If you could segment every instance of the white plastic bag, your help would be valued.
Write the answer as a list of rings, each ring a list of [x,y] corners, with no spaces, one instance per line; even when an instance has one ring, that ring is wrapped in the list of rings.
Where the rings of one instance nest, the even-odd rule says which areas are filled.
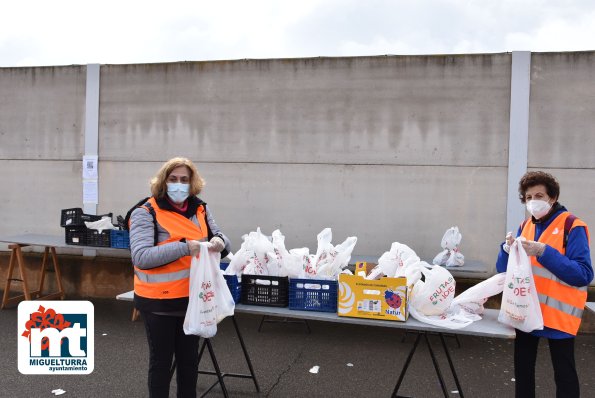
[[[454,298],[451,304],[449,311],[456,313],[457,312],[461,311],[467,314],[472,315],[472,319],[477,320],[481,319],[479,315],[483,314],[484,308],[483,304],[486,302],[489,297],[502,293],[506,275],[505,273],[499,273],[477,284],[466,290]]]
[[[261,274],[265,275],[269,275],[268,267],[268,263],[267,252],[274,252],[274,248],[272,243],[267,236],[262,233],[259,226],[256,231],[249,234],[253,241],[253,246],[252,248],[256,257],[257,262],[263,269]]]
[[[462,239],[462,235],[459,231],[458,227],[455,226],[448,229],[443,236],[441,243],[441,248],[449,250],[453,250],[458,247]]]
[[[409,308],[411,316],[417,320],[421,322],[433,325],[450,329],[460,329],[465,327],[473,323],[474,319],[470,318],[464,314],[458,313],[453,314],[448,312],[440,315],[426,315],[416,310],[414,307],[410,306]]]
[[[268,268],[260,261],[259,257],[255,251],[248,250],[247,263],[243,271],[244,274],[253,275],[268,275]]]
[[[245,248],[246,244],[244,241],[241,246],[239,250],[233,255],[229,264],[224,273],[224,274],[229,275],[233,275],[240,276],[243,272],[245,268],[248,264],[251,252]]]
[[[314,263],[316,270],[323,264],[330,262],[334,259],[333,254],[333,245],[331,244],[332,238],[332,232],[331,228],[324,228],[317,236],[317,250]]]
[[[501,273],[494,276],[468,289],[453,299],[449,307],[445,313],[438,315],[426,315],[416,310],[414,306],[410,306],[410,315],[416,319],[422,322],[450,329],[459,329],[467,326],[476,321],[480,320],[484,309],[483,305],[489,297],[501,293],[503,289],[505,274]]]
[[[317,249],[316,254],[308,254],[304,259],[304,264],[301,278],[307,278],[318,279],[318,271],[320,267],[325,267],[334,260],[336,253],[331,243],[332,239],[332,230],[329,228],[324,228],[317,236]]]
[[[463,265],[464,265],[464,256],[459,250],[459,248],[456,248],[449,252],[450,255],[446,262],[446,267],[459,267]]]
[[[284,243],[285,237],[278,228],[272,234],[272,243],[276,260],[277,276],[283,277],[288,276],[288,267],[284,264],[287,262],[291,263],[292,259],[290,259],[291,255],[287,250]],[[268,256],[271,256],[270,252]],[[293,263],[290,265],[293,266]]]
[[[301,256],[302,260],[302,269],[298,278],[333,280],[337,280],[340,273],[348,266],[351,255],[357,241],[357,237],[349,237],[342,243],[336,246],[332,246],[332,232],[331,228],[324,228],[317,236],[317,240],[318,244],[316,254],[309,254],[309,248],[294,249],[290,250],[288,254]],[[286,262],[285,266],[290,277],[295,272],[288,267],[298,270],[296,266]]]
[[[460,251],[459,246],[462,239],[462,235],[456,225],[447,230],[443,236],[441,243],[441,246],[444,250],[437,254],[433,260],[433,264],[438,265],[445,265],[448,267],[456,267],[464,265],[464,256]]]
[[[250,233],[243,236],[243,242],[240,248],[233,257],[224,274],[230,275],[234,274],[238,276],[242,274],[269,275],[269,271],[268,266],[269,260],[273,261],[272,268],[273,266],[272,275],[278,275],[280,266],[278,262],[278,256],[274,255],[275,251],[271,242],[261,231],[259,226],[256,231],[251,231]]]
[[[424,276],[424,281],[418,279],[413,288],[411,294],[410,308],[412,307],[420,313],[424,315],[439,315],[444,314],[449,307],[455,296],[455,280],[448,270],[440,266],[434,265],[429,268],[421,267],[420,270]],[[423,262],[421,264],[428,264]]]
[[[498,319],[501,322],[528,333],[534,330],[539,330],[543,329],[543,320],[537,292],[535,287],[530,260],[520,242],[520,238],[517,238],[510,247],[509,256],[503,293],[501,307]]]
[[[109,230],[117,228],[112,224],[111,219],[112,218],[105,216],[107,217],[102,217],[99,221],[90,222],[84,221],[85,225],[88,229],[92,229],[96,230],[100,233],[104,230]]]
[[[297,248],[289,250],[289,255],[283,258],[283,265],[289,278],[303,278],[306,267],[309,265],[309,249],[306,247],[302,248]]]
[[[421,275],[418,270],[420,263],[420,259],[412,249],[406,245],[398,242],[393,242],[389,251],[384,253],[378,260],[378,265],[370,273],[368,279],[379,279],[383,274],[389,277],[397,277],[404,276],[408,278],[408,284],[413,284],[418,280]]]
[[[202,242],[200,246],[200,252],[199,257],[192,257],[189,283],[190,287],[189,302],[183,326],[184,333],[188,335],[197,335],[207,339],[213,337],[217,331],[217,324],[226,317],[234,315],[235,303],[220,269],[220,253],[208,251],[208,243]]]
[[[348,266],[351,255],[357,241],[357,237],[349,237],[342,243],[333,247],[326,263],[319,264],[317,268],[317,278],[331,280],[337,280],[340,273]]]

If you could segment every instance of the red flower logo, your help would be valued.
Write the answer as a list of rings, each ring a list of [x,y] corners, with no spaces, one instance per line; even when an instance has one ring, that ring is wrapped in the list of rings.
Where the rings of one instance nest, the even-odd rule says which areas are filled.
[[[64,316],[62,314],[58,314],[52,309],[46,309],[40,305],[37,312],[32,313],[29,321],[27,321],[25,325],[26,329],[22,334],[22,336],[27,337],[31,342],[31,329],[36,328],[42,330],[49,328],[55,328],[61,331],[66,328],[71,326],[70,322],[64,320]],[[42,350],[49,348],[49,339],[45,336],[42,340]],[[62,338],[61,344],[63,342]]]

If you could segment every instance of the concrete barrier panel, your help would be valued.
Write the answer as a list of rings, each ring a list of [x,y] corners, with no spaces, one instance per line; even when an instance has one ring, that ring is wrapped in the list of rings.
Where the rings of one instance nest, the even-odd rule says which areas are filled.
[[[85,94],[86,66],[61,66],[55,67],[21,68],[0,68],[0,159],[46,159],[64,160],[81,159],[84,146]]]
[[[0,204],[2,221],[0,225],[0,235],[12,235],[28,233],[52,234],[56,235],[65,233],[60,226],[61,209],[76,207],[82,207],[81,161],[0,160],[0,180],[7,189],[3,191],[3,198]],[[2,248],[6,248],[6,244],[0,243]]]
[[[528,159],[529,167],[540,168],[562,168],[591,169],[595,168],[595,157],[593,153],[595,146],[595,137],[593,131],[595,107],[595,52],[573,52],[569,53],[532,53],[531,90]]]
[[[296,163],[506,166],[510,99],[510,54],[453,56],[404,56],[221,61],[166,64],[103,66],[101,70],[100,122],[100,148],[105,160],[127,160],[132,150],[136,160],[165,160],[183,151],[202,161]]]

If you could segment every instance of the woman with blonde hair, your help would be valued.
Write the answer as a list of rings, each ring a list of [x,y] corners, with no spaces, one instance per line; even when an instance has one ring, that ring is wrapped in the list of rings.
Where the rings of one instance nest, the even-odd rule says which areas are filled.
[[[186,158],[176,157],[163,164],[151,182],[151,197],[142,205],[133,211],[130,217],[130,245],[132,261],[134,268],[134,305],[141,313],[145,325],[150,355],[148,378],[149,394],[151,398],[169,397],[170,371],[174,355],[176,360],[177,397],[196,397],[199,340],[198,336],[184,334],[183,323],[188,303],[190,266],[191,258],[200,252],[200,242],[208,242],[209,250],[221,252],[223,258],[230,250],[230,241],[219,229],[207,204],[197,196],[204,186],[204,181],[192,161]]]

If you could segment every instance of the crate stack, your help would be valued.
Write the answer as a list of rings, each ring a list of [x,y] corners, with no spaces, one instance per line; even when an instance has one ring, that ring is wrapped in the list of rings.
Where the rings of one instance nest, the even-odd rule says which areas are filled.
[[[65,243],[69,245],[84,246],[107,247],[111,247],[111,230],[100,231],[86,228],[85,222],[92,222],[101,220],[104,217],[109,217],[110,221],[112,220],[112,213],[101,215],[95,215],[85,214],[81,208],[71,208],[61,210],[61,221],[60,225],[65,229]]]
[[[264,306],[283,307],[287,307],[291,310],[313,311],[320,312],[337,312],[338,288],[337,280],[303,279],[262,275],[253,275],[243,274],[240,289],[241,303],[246,304]]]

